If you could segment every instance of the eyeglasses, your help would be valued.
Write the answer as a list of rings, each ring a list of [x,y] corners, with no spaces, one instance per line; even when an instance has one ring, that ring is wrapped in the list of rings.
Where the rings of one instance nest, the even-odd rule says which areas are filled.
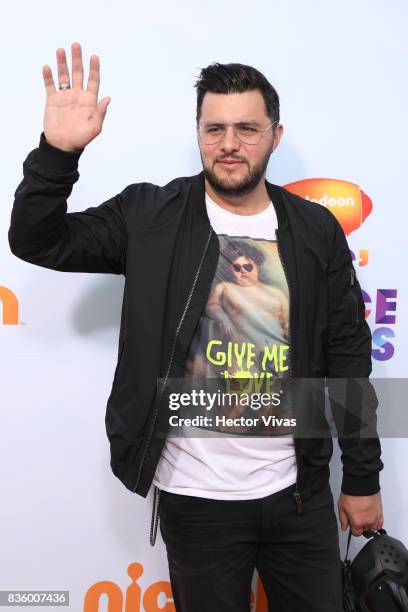
[[[211,145],[220,142],[225,137],[228,126],[232,126],[236,137],[245,144],[258,145],[265,133],[278,122],[277,120],[264,128],[245,122],[224,123],[222,122],[210,122],[199,125],[197,131],[203,143]]]
[[[232,264],[233,267],[236,272],[240,272],[241,270],[241,268],[247,271],[247,272],[251,272],[253,269],[253,264],[249,263],[247,264],[242,264],[244,265],[236,264]]]

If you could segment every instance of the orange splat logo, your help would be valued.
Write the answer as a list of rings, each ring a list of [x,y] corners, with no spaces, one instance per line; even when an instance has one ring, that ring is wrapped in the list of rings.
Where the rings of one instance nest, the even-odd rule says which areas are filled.
[[[329,209],[337,218],[347,236],[353,231],[359,228],[372,211],[373,207],[372,200],[358,185],[348,181],[334,179],[318,178],[312,178],[296,181],[282,186],[288,190],[305,199],[319,203]]]

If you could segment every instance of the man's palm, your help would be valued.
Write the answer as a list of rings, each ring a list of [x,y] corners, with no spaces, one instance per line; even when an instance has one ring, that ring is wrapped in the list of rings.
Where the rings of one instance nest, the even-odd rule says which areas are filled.
[[[97,55],[92,55],[90,59],[90,68],[87,89],[83,89],[83,69],[81,48],[79,43],[72,43],[72,88],[63,90],[57,90],[52,76],[51,68],[46,64],[43,68],[43,75],[47,96],[44,118],[44,133],[47,141],[54,146],[69,151],[82,149],[98,135],[101,131],[107,107],[110,101],[109,97],[103,98],[98,104],[98,97],[100,77],[99,68],[99,59]],[[70,83],[70,79],[64,49],[60,48],[57,51],[58,80],[61,84]]]

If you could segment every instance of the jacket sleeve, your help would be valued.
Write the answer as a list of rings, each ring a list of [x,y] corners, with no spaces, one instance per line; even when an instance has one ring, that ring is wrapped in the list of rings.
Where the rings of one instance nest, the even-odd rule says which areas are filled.
[[[90,207],[80,212],[67,212],[67,200],[71,193],[74,183],[79,179],[78,162],[84,149],[73,152],[66,152],[49,144],[41,132],[39,147],[30,152],[23,164],[23,179],[15,191],[8,238],[11,252],[24,261],[55,270],[70,272],[79,272],[125,274],[126,242],[126,227],[123,208],[127,188],[120,193],[97,206]]]
[[[343,475],[341,489],[344,493],[352,495],[370,495],[380,491],[379,472],[384,468],[381,458],[381,447],[376,426],[378,401],[375,390],[369,379],[372,368],[371,355],[372,338],[370,329],[365,317],[365,305],[360,286],[343,229],[333,214],[327,210],[329,249],[329,257],[327,271],[328,295],[328,316],[325,346],[325,375],[327,379],[330,403],[337,431],[343,467]]]

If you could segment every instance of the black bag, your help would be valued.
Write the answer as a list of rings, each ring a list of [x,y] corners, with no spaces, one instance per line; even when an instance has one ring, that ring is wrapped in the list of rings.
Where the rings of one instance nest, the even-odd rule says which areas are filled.
[[[353,561],[348,560],[348,553],[352,533],[350,527],[345,558],[341,563],[343,586],[343,612],[408,612],[408,551],[402,542],[388,535],[384,528],[376,531],[364,531],[363,534],[367,539],[372,538],[357,554]]]

